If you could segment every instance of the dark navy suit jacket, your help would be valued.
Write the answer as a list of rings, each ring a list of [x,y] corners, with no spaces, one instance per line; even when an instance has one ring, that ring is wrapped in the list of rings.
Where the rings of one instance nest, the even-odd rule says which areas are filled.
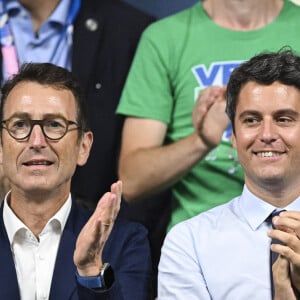
[[[100,299],[129,300],[136,300],[151,299],[151,262],[146,229],[140,224],[117,219],[113,229],[104,249],[103,256],[103,261],[111,264],[115,273],[115,282],[108,291],[98,292],[83,287],[78,284],[75,276],[76,268],[73,262],[73,254],[77,237],[90,215],[90,213],[81,209],[73,202],[71,211],[61,238],[55,265],[51,287],[50,296],[49,300],[96,300]],[[16,272],[8,238],[3,220],[3,204],[0,211],[0,300],[19,300],[20,298]]]

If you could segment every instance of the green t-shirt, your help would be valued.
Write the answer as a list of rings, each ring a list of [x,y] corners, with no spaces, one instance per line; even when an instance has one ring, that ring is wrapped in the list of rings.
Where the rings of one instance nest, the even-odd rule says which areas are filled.
[[[282,11],[276,19],[262,29],[242,32],[226,29],[215,24],[207,15],[200,3],[188,9],[157,22],[148,27],[143,34],[124,89],[117,113],[132,116],[158,120],[166,123],[168,127],[165,140],[165,144],[171,143],[185,137],[193,132],[192,117],[192,110],[200,90],[208,86],[215,85],[222,86],[226,84],[233,69],[242,62],[263,51],[277,51],[286,45],[300,53],[300,8],[289,1],[285,1]],[[213,150],[172,187],[173,199],[173,209],[169,228],[180,221],[186,219],[215,206],[224,203],[241,193],[244,181],[242,169],[238,162],[237,155],[230,142],[232,128],[228,128],[224,134],[220,145]]]

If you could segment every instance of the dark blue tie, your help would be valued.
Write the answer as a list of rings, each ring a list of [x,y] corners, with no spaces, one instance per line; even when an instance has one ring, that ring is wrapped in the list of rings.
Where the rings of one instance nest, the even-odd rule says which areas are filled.
[[[272,266],[278,257],[278,253],[274,252],[270,250],[270,278],[271,284],[272,300],[274,297],[274,286],[273,281]],[[274,210],[269,216],[266,220],[269,224],[271,224],[273,229],[275,229],[275,228],[272,222],[272,218],[278,215],[283,211],[286,211],[284,210],[277,210],[279,211]],[[271,240],[271,245],[274,244],[283,244],[281,241],[273,238]]]

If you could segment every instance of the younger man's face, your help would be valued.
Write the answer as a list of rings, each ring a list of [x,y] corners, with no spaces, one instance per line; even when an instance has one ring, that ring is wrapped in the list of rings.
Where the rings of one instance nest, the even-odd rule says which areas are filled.
[[[289,184],[293,183],[299,186],[300,178],[300,91],[294,87],[275,82],[270,85],[262,85],[255,82],[249,82],[241,89],[237,104],[235,119],[235,133],[233,136],[233,144],[238,152],[238,156],[245,173],[245,180],[249,188],[266,184],[273,184],[285,182]]]

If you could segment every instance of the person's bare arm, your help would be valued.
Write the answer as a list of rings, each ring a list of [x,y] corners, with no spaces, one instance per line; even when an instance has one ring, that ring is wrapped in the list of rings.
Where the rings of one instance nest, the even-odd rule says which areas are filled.
[[[195,131],[190,135],[178,141],[168,145],[163,145],[167,129],[167,125],[160,121],[148,119],[130,117],[126,118],[123,129],[122,138],[122,142],[119,165],[119,176],[124,185],[124,198],[130,202],[157,192],[161,191],[174,183],[200,160],[213,148],[219,144],[222,135],[229,123],[229,121],[225,113],[225,89],[218,87],[211,87],[202,92],[195,106],[193,114],[193,120]]]

